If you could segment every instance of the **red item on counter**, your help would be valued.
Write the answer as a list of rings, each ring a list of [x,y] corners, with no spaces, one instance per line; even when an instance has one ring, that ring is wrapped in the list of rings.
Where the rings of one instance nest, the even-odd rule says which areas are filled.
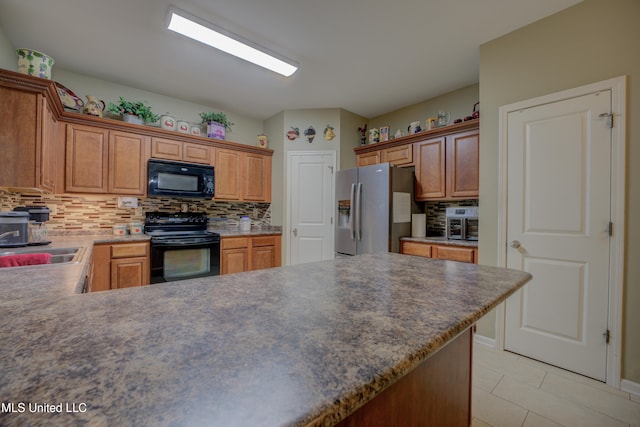
[[[45,253],[39,253],[37,254],[19,254],[3,256],[0,256],[0,268],[5,267],[10,267],[23,266],[45,264],[51,264],[51,254]]]

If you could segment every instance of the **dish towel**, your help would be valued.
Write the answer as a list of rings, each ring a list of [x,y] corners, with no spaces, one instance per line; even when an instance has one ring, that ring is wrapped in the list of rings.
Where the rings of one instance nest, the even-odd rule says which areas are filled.
[[[14,255],[0,256],[0,268],[5,267],[11,267],[32,265],[47,264],[51,264],[51,254],[45,253],[41,253],[37,254],[18,254]]]

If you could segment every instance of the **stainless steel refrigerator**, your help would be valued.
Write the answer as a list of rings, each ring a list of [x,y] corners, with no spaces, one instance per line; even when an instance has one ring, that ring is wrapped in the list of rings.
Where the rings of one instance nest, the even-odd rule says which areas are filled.
[[[411,214],[420,212],[414,200],[414,170],[390,166],[389,162],[336,172],[336,206],[335,249],[336,257],[379,252],[399,252],[399,238],[411,235]]]

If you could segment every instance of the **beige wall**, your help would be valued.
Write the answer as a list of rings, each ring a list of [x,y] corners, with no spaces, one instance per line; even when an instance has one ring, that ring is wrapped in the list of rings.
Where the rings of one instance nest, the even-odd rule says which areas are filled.
[[[9,69],[7,70],[17,71],[17,67],[18,57],[15,50],[6,35],[6,34],[0,26],[0,68]]]
[[[439,111],[450,112],[451,122],[457,118],[462,118],[472,115],[474,104],[479,101],[479,85],[475,84],[419,103],[402,108],[371,119],[369,122],[369,128],[378,128],[381,126],[389,125],[391,134],[395,134],[396,130],[399,129],[406,135],[409,124],[414,121],[420,121],[423,127],[428,117],[436,117]]]
[[[482,214],[480,226],[480,264],[496,265],[497,259],[497,240],[498,130],[498,108],[503,105],[623,75],[628,75],[627,144],[627,218],[633,218],[640,209],[640,169],[633,166],[640,164],[640,121],[636,119],[640,114],[640,69],[640,57],[638,45],[640,38],[640,0],[586,0],[573,7],[482,45],[480,49],[480,99],[482,107],[480,163],[480,207]],[[640,309],[640,262],[640,224],[636,221],[627,221],[624,293],[622,377],[640,384]],[[479,333],[488,336],[495,336],[493,325],[495,314],[489,314],[479,325]]]

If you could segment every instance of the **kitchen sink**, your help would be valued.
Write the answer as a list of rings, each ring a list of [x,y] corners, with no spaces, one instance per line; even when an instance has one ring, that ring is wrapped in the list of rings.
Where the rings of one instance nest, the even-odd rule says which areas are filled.
[[[41,248],[43,249],[27,248],[13,249],[10,251],[2,251],[0,248],[0,256],[6,255],[29,254],[51,254],[51,264],[74,264],[80,262],[84,254],[85,248],[79,247],[70,247],[68,248]],[[50,265],[48,264],[38,264],[41,265]]]

